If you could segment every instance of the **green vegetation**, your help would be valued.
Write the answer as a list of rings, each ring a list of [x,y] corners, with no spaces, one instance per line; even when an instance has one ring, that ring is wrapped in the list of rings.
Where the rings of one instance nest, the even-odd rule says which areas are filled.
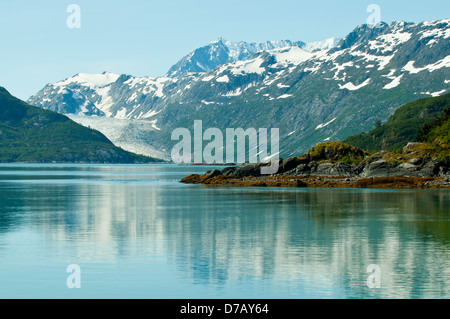
[[[424,124],[419,133],[417,140],[421,142],[437,143],[441,143],[450,144],[450,108],[444,109],[444,114],[431,123]]]
[[[398,109],[389,119],[388,122],[378,127],[367,133],[352,136],[347,138],[343,142],[371,152],[382,150],[392,151],[401,149],[410,142],[417,142],[418,132],[425,124],[430,123],[438,117],[443,115],[444,110],[450,107],[450,93],[439,97],[422,99],[406,104]],[[445,127],[441,127],[441,131],[435,131],[436,136],[445,135]],[[448,134],[448,125],[447,127],[447,136]]]
[[[430,150],[428,153],[436,158],[440,162],[450,163],[450,108],[444,109],[444,114],[431,123],[425,123],[419,132],[417,139],[421,142],[421,145],[427,145]]]
[[[363,161],[366,156],[369,155],[368,152],[362,150],[362,149],[349,145],[339,142],[326,142],[317,145],[314,147],[304,155],[302,156],[314,161],[321,162],[332,162],[330,163],[342,162],[348,164],[352,164],[357,163]]]
[[[89,163],[145,163],[158,161],[151,158],[131,153],[115,146],[100,132],[81,126],[63,115],[50,111],[31,106],[9,94],[7,90],[0,86],[0,162],[48,162]]]

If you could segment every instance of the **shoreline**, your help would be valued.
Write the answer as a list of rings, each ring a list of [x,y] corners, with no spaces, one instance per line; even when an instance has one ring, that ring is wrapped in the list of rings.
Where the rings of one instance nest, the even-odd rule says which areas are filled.
[[[182,179],[180,183],[213,186],[255,187],[279,187],[302,188],[362,188],[385,189],[450,189],[450,182],[448,178],[444,177],[373,177],[363,178],[343,176],[332,177],[328,176],[273,176],[255,177],[251,176],[238,178],[230,176],[218,175],[220,176],[206,175],[201,176],[196,174],[192,174]]]

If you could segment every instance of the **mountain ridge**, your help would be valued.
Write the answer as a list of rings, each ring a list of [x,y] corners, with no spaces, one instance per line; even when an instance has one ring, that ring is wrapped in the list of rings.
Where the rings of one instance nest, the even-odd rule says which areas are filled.
[[[325,50],[333,47],[337,45],[340,39],[336,38],[330,38],[325,40],[308,43],[300,41],[283,40],[277,41],[268,41],[260,43],[250,43],[243,41],[231,41],[221,38],[197,49],[188,54],[170,68],[165,77],[175,78],[187,73],[205,73],[214,69],[224,64],[233,62],[249,60],[256,52],[267,51],[297,46],[307,51]]]

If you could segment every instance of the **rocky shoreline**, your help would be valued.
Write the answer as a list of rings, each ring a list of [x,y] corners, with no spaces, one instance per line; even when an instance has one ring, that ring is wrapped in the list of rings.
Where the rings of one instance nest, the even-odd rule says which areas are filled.
[[[385,177],[369,178],[312,176],[297,177],[293,176],[278,176],[237,178],[229,176],[213,176],[209,173],[202,176],[193,174],[180,181],[187,184],[200,184],[214,186],[225,185],[239,187],[281,187],[314,188],[371,188],[394,189],[450,189],[450,183],[448,178],[422,177]]]
[[[271,175],[261,175],[261,167],[268,164],[251,164],[235,167],[227,167],[221,170],[212,170],[201,176],[196,174],[185,177],[181,182],[191,184],[245,186],[250,187],[305,187],[344,188],[377,188],[400,189],[450,189],[450,168],[447,162],[441,162],[436,159],[427,159],[411,156],[400,156],[394,159],[390,158],[391,154],[380,152],[373,155],[364,155],[361,160],[350,163],[339,161],[333,162],[329,153],[324,159],[319,160],[310,154],[299,157],[295,157],[280,161],[278,173]],[[404,149],[407,155],[409,149],[412,150],[409,155],[414,155],[414,145],[410,145]]]

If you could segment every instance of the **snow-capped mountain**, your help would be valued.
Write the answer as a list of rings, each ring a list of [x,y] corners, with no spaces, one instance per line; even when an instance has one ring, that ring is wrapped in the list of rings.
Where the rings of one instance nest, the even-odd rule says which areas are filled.
[[[64,80],[51,85],[47,85],[42,92],[46,97],[38,104],[43,108],[66,114],[91,115],[103,116],[106,114],[100,109],[107,109],[107,102],[102,96],[103,89],[119,79],[119,75],[105,72],[102,74],[78,74],[73,77]]]
[[[276,49],[287,48],[295,46],[310,52],[321,50],[327,50],[336,46],[340,40],[339,38],[332,38],[321,41],[306,43],[299,41],[293,42],[289,40],[275,41],[269,41],[262,43],[233,42],[219,37],[219,39],[190,53],[181,59],[178,63],[171,67],[167,75],[169,77],[178,77],[187,73],[204,73],[212,70],[226,63],[249,60],[255,53],[263,51],[268,51]]]
[[[31,104],[69,114],[146,121],[145,139],[151,148],[167,155],[174,143],[170,139],[171,132],[178,127],[192,127],[194,120],[203,120],[204,127],[280,128],[280,145],[282,156],[300,154],[319,142],[329,140],[341,140],[351,135],[372,129],[377,120],[384,121],[401,105],[422,97],[442,95],[450,89],[450,19],[436,21],[419,23],[398,22],[376,28],[361,25],[336,44],[336,40],[310,46],[278,43],[277,47],[269,46],[262,50],[257,49],[245,58],[236,58],[243,49],[230,50],[224,39],[215,42],[216,51],[205,50],[205,55],[216,61],[217,66],[210,70],[190,71],[180,68],[172,68],[181,75],[155,78],[149,77],[138,78],[128,75],[115,75],[108,73],[97,75],[80,74],[60,82],[48,85],[29,100]],[[125,134],[127,130],[139,131],[136,123],[135,127],[119,126],[131,144],[130,135]],[[124,142],[118,139],[110,138],[114,142]],[[107,128],[94,127],[103,132]]]
[[[186,73],[197,72],[204,73],[212,70],[221,65],[232,62],[239,61],[243,61],[249,59],[255,52],[263,51],[294,46],[303,46],[306,44],[302,42],[292,42],[288,40],[280,41],[268,41],[264,43],[252,43],[228,41],[224,39],[220,38],[216,41],[212,42],[207,45],[197,49],[184,57],[180,61],[170,68],[167,74],[168,77],[178,77]]]

